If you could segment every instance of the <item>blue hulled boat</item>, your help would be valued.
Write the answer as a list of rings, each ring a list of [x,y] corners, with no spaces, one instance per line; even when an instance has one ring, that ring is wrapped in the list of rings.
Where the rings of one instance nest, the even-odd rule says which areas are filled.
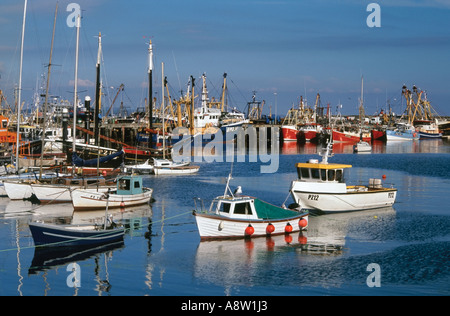
[[[47,224],[38,222],[34,222],[29,224],[33,239],[36,246],[81,246],[103,244],[123,240],[125,232],[125,228],[121,227],[110,226],[105,228],[105,225],[90,224],[82,225],[61,225]]]

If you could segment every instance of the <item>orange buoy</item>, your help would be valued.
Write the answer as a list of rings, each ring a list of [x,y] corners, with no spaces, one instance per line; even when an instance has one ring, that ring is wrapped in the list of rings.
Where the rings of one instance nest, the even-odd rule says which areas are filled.
[[[266,229],[266,233],[269,234],[273,233],[275,230],[275,228],[273,224],[269,223]]]
[[[307,243],[307,237],[303,235],[300,235],[298,238],[298,242],[302,245],[308,244]]]
[[[298,225],[299,223],[299,227],[304,228],[308,225],[308,223],[306,219],[305,218],[301,218],[303,219],[300,219]]]
[[[382,178],[385,179],[386,179],[386,175],[382,175]]]
[[[292,243],[293,239],[293,237],[289,234],[287,235],[285,235],[285,242],[289,244]]]
[[[250,236],[254,234],[254,229],[251,225],[250,223],[245,230],[245,234],[246,236]]]
[[[293,228],[291,224],[289,223],[288,222],[285,228],[285,232],[287,233],[291,233],[293,230]]]

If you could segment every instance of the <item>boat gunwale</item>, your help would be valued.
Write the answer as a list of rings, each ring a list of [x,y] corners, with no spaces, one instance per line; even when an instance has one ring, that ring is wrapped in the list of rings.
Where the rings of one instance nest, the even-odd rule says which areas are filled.
[[[206,218],[220,220],[236,222],[251,223],[256,223],[254,224],[262,223],[260,224],[269,223],[287,222],[297,220],[304,217],[309,215],[309,212],[307,211],[300,213],[299,211],[299,215],[287,218],[277,219],[256,219],[246,218],[248,219],[240,218],[234,218],[226,217],[226,216],[214,213],[200,213],[194,210],[193,215],[196,216],[204,217]]]

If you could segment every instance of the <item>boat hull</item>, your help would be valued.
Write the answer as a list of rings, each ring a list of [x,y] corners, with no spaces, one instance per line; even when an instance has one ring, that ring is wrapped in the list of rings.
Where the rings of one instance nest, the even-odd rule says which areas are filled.
[[[315,192],[310,191],[295,189],[295,184],[291,192],[292,196],[295,202],[299,204],[303,208],[313,210],[318,210],[325,213],[359,211],[392,206],[395,202],[397,191],[397,189],[384,188],[372,190],[362,186],[360,187],[352,187],[352,190],[344,193],[335,192],[331,193],[314,191]]]
[[[125,228],[115,228],[108,230],[97,230],[91,225],[86,226],[80,225],[53,225],[38,223],[30,223],[29,225],[35,245],[38,246],[83,246],[108,243],[118,241],[123,239],[125,232]]]
[[[332,137],[334,142],[358,142],[361,140],[361,136],[359,134],[355,133],[345,132],[341,132],[334,130],[332,132]],[[371,142],[371,136],[363,136],[362,140],[366,142]]]
[[[64,185],[52,185],[32,184],[31,187],[34,194],[39,201],[45,203],[70,203],[72,200],[71,191],[81,187],[68,186]],[[107,186],[100,186],[99,188],[95,187],[84,189],[90,191],[95,192],[97,191],[103,193],[107,192],[108,188],[112,188]]]
[[[179,166],[171,167],[165,166],[161,167],[159,166],[155,166],[152,172],[156,175],[160,175],[181,174],[190,174],[198,172],[200,167],[198,166]]]
[[[148,203],[152,197],[153,189],[149,188],[144,188],[143,193],[126,195],[118,194],[114,194],[114,191],[111,191],[107,200],[104,192],[93,192],[89,190],[76,189],[72,191],[72,203],[75,211],[86,210],[105,209],[108,204],[108,208],[113,208],[128,207],[140,205]]]
[[[401,141],[418,140],[420,137],[419,133],[415,132],[406,132],[398,131],[388,130],[387,129],[386,134],[387,141]]]
[[[248,238],[285,234],[287,225],[293,229],[289,232],[297,232],[306,228],[299,225],[299,221],[302,219],[308,220],[308,213],[299,213],[299,216],[278,220],[259,220],[237,219],[233,219],[218,215],[198,213],[194,212],[195,217],[201,240],[233,239]],[[254,228],[254,233],[250,236],[245,232],[249,225],[249,224]],[[267,228],[269,224],[273,224],[274,228],[273,232],[268,233]]]
[[[31,186],[31,184],[26,182],[11,182],[5,181],[4,184],[4,189],[10,200],[19,200],[28,199],[32,197],[33,193]]]
[[[296,127],[294,126],[290,126],[286,125],[281,127],[282,137],[283,141],[297,141],[298,133],[298,131]]]
[[[442,133],[437,133],[425,132],[419,131],[419,135],[420,139],[438,139],[442,138]]]

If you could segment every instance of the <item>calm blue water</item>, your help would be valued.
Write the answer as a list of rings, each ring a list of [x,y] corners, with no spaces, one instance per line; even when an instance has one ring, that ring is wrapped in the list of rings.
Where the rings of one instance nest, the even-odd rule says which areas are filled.
[[[0,197],[0,296],[54,296],[58,295],[109,296],[129,295],[144,296],[227,296],[356,295],[450,295],[450,143],[445,141],[421,141],[416,143],[379,145],[373,154],[350,154],[347,148],[337,148],[338,153],[330,161],[353,164],[352,172],[347,178],[348,182],[363,182],[386,175],[385,182],[394,184],[398,189],[397,202],[393,208],[348,214],[311,216],[309,230],[304,236],[294,235],[290,241],[283,236],[269,240],[262,238],[249,241],[200,242],[192,211],[194,207],[194,197],[202,197],[207,206],[213,197],[223,194],[225,179],[230,170],[230,163],[202,163],[199,174],[186,176],[145,176],[144,184],[154,189],[155,202],[150,206],[114,213],[115,219],[123,222],[131,228],[123,244],[69,253],[39,251],[33,247],[33,241],[27,223],[36,219],[81,222],[103,217],[103,212],[73,213],[71,204],[42,207],[25,201],[15,202]],[[261,163],[234,163],[232,188],[241,185],[245,193],[278,205],[293,202],[288,195],[289,184],[296,176],[295,163],[317,157],[313,146],[308,145],[295,148],[284,148],[278,172],[274,174],[260,174]],[[80,266],[81,287],[69,287],[67,281],[71,273],[67,268],[74,261]],[[372,271],[366,269],[373,262],[380,267],[380,287],[368,287],[367,280]]]

